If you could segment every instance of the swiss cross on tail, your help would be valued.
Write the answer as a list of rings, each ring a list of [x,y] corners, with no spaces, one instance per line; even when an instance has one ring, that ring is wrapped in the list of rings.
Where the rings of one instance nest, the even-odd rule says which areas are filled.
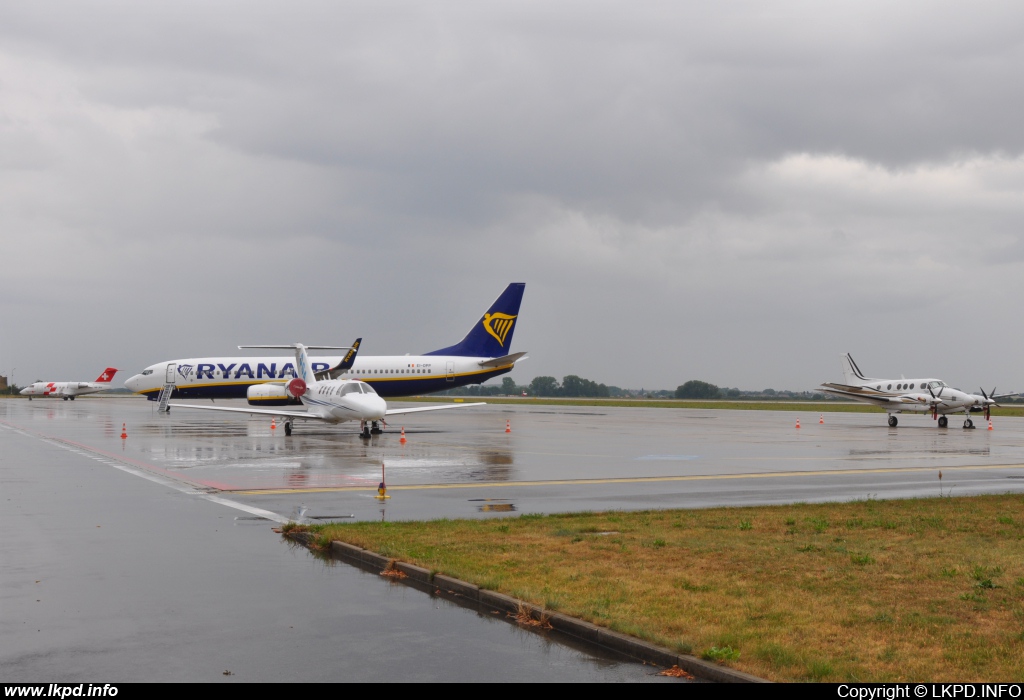
[[[100,383],[107,383],[111,382],[118,369],[110,367],[107,367],[95,381],[95,382]]]

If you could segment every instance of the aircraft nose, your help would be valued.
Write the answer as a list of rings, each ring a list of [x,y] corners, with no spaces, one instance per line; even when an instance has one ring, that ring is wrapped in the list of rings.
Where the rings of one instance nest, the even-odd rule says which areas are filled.
[[[382,419],[385,417],[387,408],[385,400],[378,396],[374,396],[370,397],[366,397],[370,399],[369,404],[370,409]]]
[[[124,382],[125,387],[134,392],[138,391],[137,390],[139,379],[142,375],[136,374],[129,378]]]

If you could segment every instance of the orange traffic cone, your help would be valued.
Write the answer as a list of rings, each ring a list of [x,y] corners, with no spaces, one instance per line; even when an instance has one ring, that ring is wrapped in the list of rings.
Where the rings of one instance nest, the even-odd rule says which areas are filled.
[[[796,429],[800,429],[800,423],[799,419],[797,419],[796,424]]]
[[[272,421],[270,427],[272,431],[276,430],[276,418],[272,416]]]
[[[992,420],[990,418],[988,422],[988,427],[987,429],[991,431],[992,430],[994,429],[993,426]]]
[[[824,424],[823,415],[824,414],[820,414],[819,423],[820,424]]]
[[[406,443],[406,438],[405,436],[404,425],[401,430],[401,434],[400,441],[401,445]]]
[[[127,437],[126,427],[126,423],[123,423],[121,436],[120,434],[121,439],[126,439]]]
[[[507,433],[511,433],[510,422],[511,421],[507,419],[505,432]]]

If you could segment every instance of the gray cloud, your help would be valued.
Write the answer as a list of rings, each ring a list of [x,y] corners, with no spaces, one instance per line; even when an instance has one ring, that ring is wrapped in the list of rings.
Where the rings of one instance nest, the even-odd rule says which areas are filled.
[[[574,373],[625,386],[671,387],[693,377],[744,387],[809,387],[837,375],[836,355],[850,349],[869,373],[924,372],[958,383],[1024,384],[1016,359],[1021,340],[1010,311],[1022,292],[1024,150],[1020,127],[1022,53],[1016,35],[1024,10],[1009,2],[970,8],[930,3],[721,4],[507,3],[40,3],[4,8],[0,23],[0,235],[8,267],[0,282],[0,373],[18,365],[18,377],[79,378],[110,362],[133,370],[167,357],[230,352],[240,342],[337,342],[364,334],[366,353],[420,352],[457,340],[507,281],[529,284],[515,344],[533,355],[515,377]]]

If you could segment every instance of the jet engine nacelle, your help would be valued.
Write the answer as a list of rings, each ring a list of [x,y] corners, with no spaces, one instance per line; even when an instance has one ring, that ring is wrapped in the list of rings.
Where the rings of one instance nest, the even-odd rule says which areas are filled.
[[[250,405],[257,406],[273,406],[302,405],[298,398],[293,396],[288,393],[287,385],[277,384],[257,384],[249,387],[247,391],[247,400]]]

